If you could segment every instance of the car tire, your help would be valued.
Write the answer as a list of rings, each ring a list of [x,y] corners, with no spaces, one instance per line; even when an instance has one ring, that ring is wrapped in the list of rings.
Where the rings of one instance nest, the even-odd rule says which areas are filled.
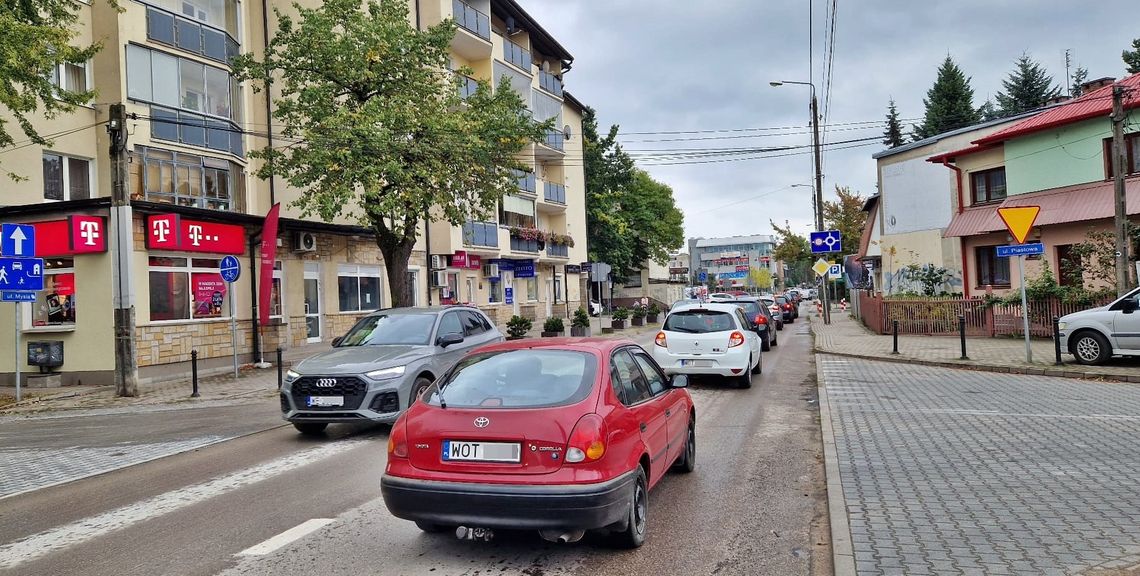
[[[772,347],[777,347],[778,345],[778,338],[776,334],[772,333],[770,335],[771,343],[770,343]]]
[[[765,331],[762,337],[761,347],[762,351],[770,351],[772,345],[770,336],[768,332],[769,331]]]
[[[777,331],[782,331],[784,327],[783,321],[779,323],[777,323],[777,328],[776,326]]]
[[[1107,339],[1097,331],[1086,330],[1078,333],[1070,343],[1070,351],[1079,363],[1087,365],[1097,365],[1105,363],[1112,355],[1111,347]]]
[[[696,450],[695,429],[695,421],[690,417],[688,433],[686,441],[686,448],[678,458],[674,465],[674,470],[681,473],[692,473],[695,469]]]
[[[414,403],[432,383],[429,379],[423,376],[418,376],[414,382],[411,388],[408,404],[409,409]]]
[[[632,549],[643,545],[646,537],[648,525],[648,489],[645,469],[639,466],[637,470],[637,475],[631,495],[625,530],[613,534],[613,542],[620,547]]]
[[[763,369],[763,356],[761,355],[757,360],[756,365],[752,369],[750,373],[754,375],[761,374]]]
[[[313,436],[322,435],[327,427],[329,423],[301,422],[294,422],[293,425],[297,431],[306,436]]]
[[[424,521],[415,521],[415,525],[423,532],[431,534],[444,532],[447,528],[446,526]]]

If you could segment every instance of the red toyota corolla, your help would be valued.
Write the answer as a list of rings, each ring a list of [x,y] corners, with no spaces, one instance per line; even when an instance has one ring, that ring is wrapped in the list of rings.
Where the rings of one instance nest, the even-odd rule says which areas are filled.
[[[387,470],[380,483],[384,500],[393,516],[414,521],[424,531],[433,532],[458,527],[457,534],[492,534],[493,529],[535,529],[549,541],[578,541],[586,530],[606,530],[627,547],[641,546],[648,528],[648,492],[671,467],[686,473],[695,468],[695,409],[682,374],[670,379],[641,347],[630,341],[594,339],[530,339],[485,346],[472,352],[447,373],[395,422],[389,437]]]

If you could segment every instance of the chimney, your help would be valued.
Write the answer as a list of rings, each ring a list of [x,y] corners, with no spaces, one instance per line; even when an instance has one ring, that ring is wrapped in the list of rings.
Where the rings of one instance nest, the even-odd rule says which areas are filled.
[[[1046,101],[1045,104],[1046,106],[1050,106],[1062,103],[1071,99],[1071,97],[1063,95],[1059,95]]]
[[[1086,82],[1081,85],[1082,94],[1086,94],[1094,90],[1110,85],[1115,82],[1115,78],[1111,77],[1104,77]]]

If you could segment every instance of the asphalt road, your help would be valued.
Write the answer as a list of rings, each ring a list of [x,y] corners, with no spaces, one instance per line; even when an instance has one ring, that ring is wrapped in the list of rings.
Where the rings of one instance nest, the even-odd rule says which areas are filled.
[[[385,462],[387,428],[331,427],[327,438],[303,439],[290,428],[276,428],[74,482],[6,499],[0,507],[0,573],[112,575],[147,574],[525,574],[529,576],[567,574],[830,574],[812,358],[805,323],[796,323],[783,330],[779,347],[765,355],[765,368],[749,391],[732,388],[719,381],[697,382],[691,388],[698,410],[698,469],[693,475],[670,475],[650,496],[650,533],[645,547],[635,551],[615,550],[598,537],[567,545],[548,544],[531,533],[501,533],[491,543],[458,542],[452,535],[424,535],[413,524],[389,516],[379,496],[378,481]],[[168,412],[170,418],[191,418],[190,411]],[[653,332],[639,338],[641,345],[650,346]]]

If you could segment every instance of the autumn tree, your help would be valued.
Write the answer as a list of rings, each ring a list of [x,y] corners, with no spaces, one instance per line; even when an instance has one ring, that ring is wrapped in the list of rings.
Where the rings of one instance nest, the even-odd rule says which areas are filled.
[[[87,104],[96,94],[89,90],[75,90],[70,86],[60,87],[58,69],[63,65],[82,66],[97,53],[102,44],[75,47],[72,43],[78,33],[77,22],[82,4],[69,0],[19,0],[6,2],[0,10],[0,78],[0,110],[10,113],[29,143],[41,146],[52,146],[52,140],[38,131],[32,122],[39,119],[51,119],[72,111],[76,105]],[[17,142],[8,130],[6,114],[0,114],[0,150]],[[8,171],[9,178],[20,179],[24,176]]]
[[[849,187],[840,187],[836,185],[836,200],[828,200],[823,202],[824,222],[829,230],[840,230],[843,250],[836,256],[840,257],[857,252],[867,217],[867,213],[862,210],[865,199],[856,192],[852,192]]]
[[[394,306],[407,306],[412,300],[407,279],[408,262],[425,217],[441,219],[455,225],[492,215],[503,195],[516,189],[517,180],[510,170],[526,168],[515,158],[528,144],[543,140],[553,124],[533,122],[523,100],[504,80],[494,92],[486,81],[480,81],[474,94],[461,99],[458,78],[451,70],[450,47],[456,24],[450,19],[423,31],[409,25],[408,3],[401,0],[327,0],[315,9],[294,4],[296,19],[276,11],[277,31],[260,61],[247,53],[234,60],[235,75],[242,80],[269,80],[280,88],[281,96],[275,99],[273,117],[288,145],[251,152],[249,156],[266,160],[257,175],[262,178],[281,176],[301,192],[294,204],[305,216],[316,215],[327,222],[344,215],[370,228],[383,255]]]
[[[752,267],[749,271],[749,279],[752,285],[763,290],[768,290],[772,288],[773,284],[773,276],[770,270],[766,267],[759,267],[761,268]]]

